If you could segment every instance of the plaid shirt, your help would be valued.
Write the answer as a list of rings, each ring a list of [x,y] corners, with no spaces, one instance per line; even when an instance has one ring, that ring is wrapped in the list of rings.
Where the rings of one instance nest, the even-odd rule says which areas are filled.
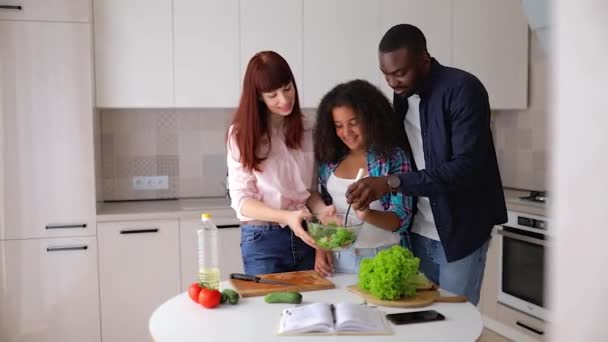
[[[368,175],[373,177],[386,176],[390,174],[406,173],[412,170],[410,162],[405,153],[402,149],[395,149],[388,161],[379,154],[370,149],[367,154]],[[412,210],[413,204],[413,198],[410,196],[405,196],[400,192],[395,192],[397,193],[384,195],[379,200],[384,210],[393,212],[399,217],[399,227],[396,232],[403,233],[410,227],[413,214]],[[331,175],[337,167],[339,162],[334,163],[321,163],[318,169],[318,181],[321,195],[326,204],[331,204],[332,200],[328,193],[326,186]]]

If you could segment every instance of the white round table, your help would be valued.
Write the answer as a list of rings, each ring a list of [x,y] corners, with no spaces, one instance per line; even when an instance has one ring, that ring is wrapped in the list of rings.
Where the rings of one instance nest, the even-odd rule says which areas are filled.
[[[207,309],[192,301],[186,292],[165,302],[155,310],[149,321],[149,330],[155,342],[195,342],[208,341],[217,342],[240,341],[302,341],[311,342],[311,336],[278,336],[277,331],[281,311],[294,304],[268,304],[263,301],[263,297],[242,297],[238,305],[223,304],[213,309]],[[483,326],[480,314],[476,307],[469,303],[435,303],[429,307],[412,309],[377,307],[384,312],[389,313],[432,309],[441,313],[447,318],[443,321],[404,325],[392,325],[394,335],[382,336],[327,336],[315,337],[315,340],[338,341],[423,341],[427,342],[438,341],[476,341],[481,334]],[[335,303],[343,302],[362,303],[363,299],[345,289],[346,286],[356,283],[356,275],[339,274],[328,279],[336,284],[336,289],[318,291],[302,292],[304,304],[316,302]],[[221,282],[221,289],[230,288],[229,282]]]

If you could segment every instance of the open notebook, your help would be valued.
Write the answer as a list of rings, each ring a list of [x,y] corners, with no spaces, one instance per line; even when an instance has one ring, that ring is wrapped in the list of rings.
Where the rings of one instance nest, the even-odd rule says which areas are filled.
[[[390,335],[392,332],[382,312],[376,309],[359,304],[345,303],[336,304],[316,303],[285,309],[281,314],[278,335],[307,335],[312,334],[325,335],[329,334],[372,335]]]

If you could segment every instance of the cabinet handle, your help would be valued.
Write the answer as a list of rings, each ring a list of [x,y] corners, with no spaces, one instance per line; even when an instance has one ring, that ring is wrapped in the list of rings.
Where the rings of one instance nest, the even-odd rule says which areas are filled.
[[[217,227],[218,229],[229,228],[238,228],[241,226],[238,224],[230,224],[226,225],[218,225]]]
[[[534,238],[519,234],[503,231],[505,230],[498,230],[497,233],[504,236],[508,238],[511,238],[515,240],[532,243],[533,244],[542,246],[546,246],[546,242],[543,240]]]
[[[0,9],[15,10],[22,10],[22,6],[12,5],[0,5]]]
[[[533,328],[519,321],[516,321],[516,323],[517,325],[522,327],[539,335],[544,335],[544,332],[540,330]]]
[[[47,248],[47,252],[66,251],[83,250],[87,250],[88,248],[87,244],[82,246],[78,246],[64,247],[49,247]]]
[[[50,225],[46,225],[46,229],[65,229],[82,228],[86,228],[87,226],[87,224],[48,224]]]
[[[120,234],[132,234],[151,233],[156,233],[160,230],[157,228],[151,228],[147,229],[134,229],[122,230],[121,229]]]

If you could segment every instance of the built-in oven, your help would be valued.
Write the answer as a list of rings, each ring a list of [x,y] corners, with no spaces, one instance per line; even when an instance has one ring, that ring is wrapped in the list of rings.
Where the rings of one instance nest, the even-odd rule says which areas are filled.
[[[550,241],[548,233],[548,220],[544,217],[511,211],[508,211],[508,221],[498,231],[500,253],[498,301],[523,312],[543,320],[548,320],[548,312],[545,299],[546,279],[546,254]]]

